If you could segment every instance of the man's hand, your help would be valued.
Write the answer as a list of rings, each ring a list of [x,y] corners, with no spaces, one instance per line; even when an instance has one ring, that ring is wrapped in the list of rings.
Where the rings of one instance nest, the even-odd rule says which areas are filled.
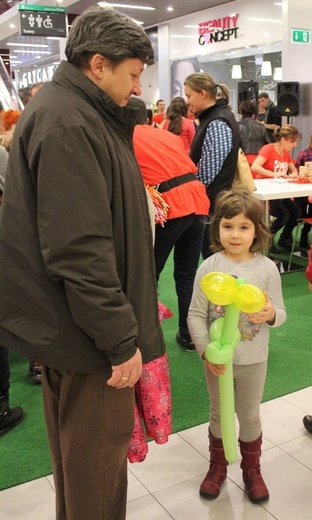
[[[133,387],[138,380],[142,372],[142,358],[141,353],[139,349],[137,349],[135,355],[126,362],[120,365],[116,366],[112,365],[112,376],[107,382],[108,385],[121,389],[119,388]]]

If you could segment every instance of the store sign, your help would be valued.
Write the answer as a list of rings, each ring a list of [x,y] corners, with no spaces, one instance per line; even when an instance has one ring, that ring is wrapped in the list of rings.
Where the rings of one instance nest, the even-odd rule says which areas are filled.
[[[57,66],[55,65],[45,66],[47,67],[37,68],[23,73],[20,79],[18,72],[18,82],[19,88],[24,88],[29,86],[35,83],[41,82],[45,82],[51,80],[54,72]]]
[[[234,14],[236,15],[226,16],[222,18],[214,19],[199,23],[198,26],[198,31],[199,37],[198,41],[199,45],[204,45],[213,43],[218,42],[227,41],[234,38],[235,40],[238,36],[238,22],[239,14]]]
[[[65,8],[50,6],[45,6],[25,4],[19,4],[18,6],[20,26],[20,34],[23,36],[66,37],[67,35],[66,10]]]
[[[291,42],[294,43],[301,43],[310,44],[310,30],[294,29],[292,29],[291,32]]]

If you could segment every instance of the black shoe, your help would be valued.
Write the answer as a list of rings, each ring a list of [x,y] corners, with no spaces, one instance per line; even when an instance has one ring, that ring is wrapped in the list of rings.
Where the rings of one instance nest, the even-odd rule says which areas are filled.
[[[308,250],[306,249],[300,249],[300,255],[303,259],[304,258],[308,259]]]
[[[312,433],[312,416],[310,415],[305,415],[303,419],[303,423],[305,427],[308,432]]]
[[[41,383],[42,379],[41,368],[41,364],[36,362],[32,360],[30,360],[29,363],[29,367],[28,376],[32,378],[33,381],[37,383]]]
[[[9,430],[13,428],[17,425],[23,420],[24,416],[24,410],[20,407],[15,407],[10,410],[8,397],[0,397],[0,436],[6,434]]]
[[[278,242],[278,246],[290,252],[292,249],[292,243],[291,239],[283,238],[281,236]]]
[[[191,338],[183,338],[180,333],[179,331],[176,335],[176,341],[181,345],[182,345],[187,352],[191,352],[196,351],[196,348]]]

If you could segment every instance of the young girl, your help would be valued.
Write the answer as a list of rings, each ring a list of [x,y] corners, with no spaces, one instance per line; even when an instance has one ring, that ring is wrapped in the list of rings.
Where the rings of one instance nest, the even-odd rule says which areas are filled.
[[[200,494],[205,498],[216,498],[220,492],[220,487],[226,477],[228,463],[225,458],[221,434],[218,376],[224,372],[225,366],[209,363],[203,354],[209,343],[209,329],[214,320],[225,314],[225,308],[211,303],[200,287],[201,279],[208,273],[216,271],[244,278],[246,283],[254,285],[264,291],[266,302],[262,310],[254,314],[240,313],[239,324],[242,339],[234,352],[233,365],[235,392],[235,409],[239,424],[239,441],[242,458],[241,466],[248,496],[252,502],[259,502],[268,499],[269,493],[260,471],[260,460],[262,437],[260,414],[260,406],[266,377],[269,335],[269,328],[279,326],[287,319],[282,295],[280,275],[274,262],[263,255],[266,240],[270,235],[262,219],[262,205],[242,187],[231,191],[223,192],[217,197],[214,215],[210,225],[211,242],[215,254],[204,261],[197,272],[192,299],[188,316],[188,327],[194,343],[199,354],[205,361],[206,378],[211,407],[209,432],[210,448],[210,468],[200,487]]]

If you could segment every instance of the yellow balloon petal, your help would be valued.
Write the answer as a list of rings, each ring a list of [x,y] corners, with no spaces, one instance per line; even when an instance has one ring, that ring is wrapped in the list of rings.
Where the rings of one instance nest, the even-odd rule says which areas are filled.
[[[233,302],[235,298],[237,291],[238,286],[237,281],[233,276],[220,272],[213,272],[209,273],[202,278],[200,285],[202,290],[210,301],[216,305],[227,305]]]
[[[237,294],[234,301],[235,306],[241,311],[248,313],[255,313],[261,310],[264,306],[266,301],[265,296],[262,290],[255,286],[250,284],[244,284],[239,286],[238,287]]]

